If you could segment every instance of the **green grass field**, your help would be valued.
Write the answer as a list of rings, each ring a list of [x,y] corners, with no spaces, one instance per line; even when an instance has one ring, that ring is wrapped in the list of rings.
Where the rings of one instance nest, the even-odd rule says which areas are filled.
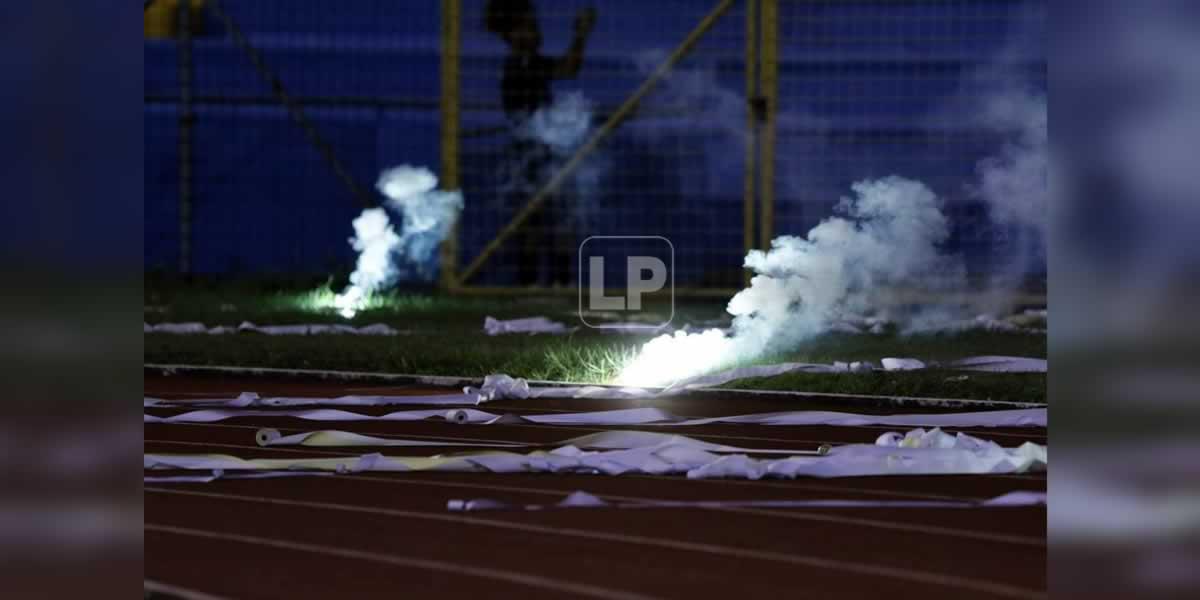
[[[568,335],[521,335],[488,336],[482,331],[485,315],[503,319],[543,315],[571,326],[579,325],[575,298],[556,296],[504,297],[449,297],[436,295],[395,293],[373,298],[368,308],[347,321],[329,307],[332,293],[325,288],[301,292],[252,288],[192,286],[148,286],[144,296],[146,323],[197,321],[210,325],[236,325],[247,320],[259,325],[310,323],[388,324],[407,333],[392,337],[356,336],[179,335],[159,333],[144,335],[145,362],[396,372],[411,374],[477,376],[500,372],[520,377],[589,383],[607,383],[651,336],[605,333],[584,327]],[[1046,399],[1046,375],[965,373],[932,369],[906,373],[788,374],[776,377],[744,380],[729,385],[736,388],[966,398],[1040,402]],[[789,351],[730,366],[784,362],[876,361],[885,356],[914,357],[931,362],[987,354],[1046,357],[1045,335],[973,331],[958,334],[874,335],[826,334]],[[675,312],[674,325],[707,323],[727,319],[722,301],[679,300]],[[655,309],[666,314],[670,307],[660,306]]]

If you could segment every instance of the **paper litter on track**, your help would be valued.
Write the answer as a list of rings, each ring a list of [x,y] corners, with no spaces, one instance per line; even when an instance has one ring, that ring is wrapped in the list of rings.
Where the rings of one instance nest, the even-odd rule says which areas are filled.
[[[681,508],[722,509],[730,508],[972,508],[1038,506],[1047,504],[1047,494],[1043,492],[1016,491],[980,501],[928,500],[849,500],[827,499],[783,500],[689,500],[685,501],[655,500],[611,502],[582,490],[576,490],[559,502],[551,504],[518,504],[485,498],[471,499],[452,499],[447,502],[447,510],[462,512],[489,510],[514,510],[533,511],[574,508],[644,509]]]
[[[860,426],[869,425],[952,427],[1045,427],[1047,423],[1047,408],[1037,408],[973,412],[896,415],[877,415],[824,411],[794,411],[689,419],[679,418],[661,409],[646,407],[639,408],[573,413],[557,413],[526,415],[498,414],[469,408],[445,410],[435,409],[396,411],[381,415],[370,415],[334,409],[276,410],[205,409],[164,416],[144,414],[144,423],[171,423],[178,422],[205,423],[243,417],[289,417],[313,421],[415,421],[438,418],[456,424],[527,424],[605,426],[633,425],[684,426],[723,424]]]
[[[827,478],[852,476],[1021,473],[1045,468],[1048,462],[1047,447],[1027,442],[1015,448],[1004,448],[993,442],[963,435],[943,437],[927,432],[880,436],[882,443],[890,443],[895,436],[923,438],[937,441],[926,447],[856,444],[833,447],[826,456],[796,455],[775,459],[756,459],[743,454],[718,454],[704,449],[685,437],[650,446],[626,449],[587,451],[572,445],[524,454],[496,451],[425,457],[387,456],[377,453],[354,457],[263,459],[247,459],[221,454],[144,454],[144,469],[276,471],[307,470],[342,472],[397,472],[422,471],[514,473],[586,473],[607,474],[684,475],[693,479],[722,478],[750,479],[810,477]]]

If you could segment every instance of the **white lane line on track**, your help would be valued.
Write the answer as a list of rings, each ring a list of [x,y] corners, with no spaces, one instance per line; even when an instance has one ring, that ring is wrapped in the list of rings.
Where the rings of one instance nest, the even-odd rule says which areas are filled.
[[[196,497],[382,516],[426,520],[463,525],[474,525],[516,531],[685,551],[745,560],[756,560],[927,584],[1017,598],[1046,598],[1046,592],[1002,583],[908,568],[838,560],[807,555],[740,548],[706,543],[565,527],[511,522],[457,514],[432,513],[319,502],[315,502],[147,487],[144,492]]]
[[[991,542],[1046,547],[1046,539],[1030,537],[960,529],[923,524],[906,524],[880,520],[818,513],[809,513],[796,510],[781,510],[733,507],[707,507],[702,509],[798,520],[818,521],[898,531],[913,532],[925,535],[936,535]],[[406,485],[478,489],[561,497],[571,493],[575,489],[554,489],[467,483],[368,476],[349,475],[338,477],[344,479]],[[595,494],[602,499],[621,502],[650,502],[662,499],[609,494]]]
[[[500,581],[552,591],[573,596],[583,596],[608,600],[650,600],[652,596],[530,574],[470,565],[465,563],[454,563],[421,558],[371,552],[345,548],[207,530],[146,523],[143,530],[162,533],[255,545],[342,558],[443,573],[452,577],[467,576]]]
[[[781,488],[790,488],[797,485],[808,488],[850,492],[905,498],[956,501],[980,501],[988,497],[974,496],[968,496],[893,490],[880,490],[873,488],[863,488],[834,485],[823,483],[809,483],[805,480],[769,480],[719,479],[691,479],[686,481],[701,484],[709,484]],[[660,476],[637,474],[628,474],[622,476],[632,478],[659,478]],[[899,484],[910,477],[903,478],[887,476],[879,476]],[[947,476],[931,474],[930,478],[955,477],[975,478],[980,475]],[[844,478],[848,481],[861,478]]]
[[[227,600],[226,598],[173,585],[151,580],[144,580],[144,591],[154,593],[166,594],[172,597],[181,600]]]

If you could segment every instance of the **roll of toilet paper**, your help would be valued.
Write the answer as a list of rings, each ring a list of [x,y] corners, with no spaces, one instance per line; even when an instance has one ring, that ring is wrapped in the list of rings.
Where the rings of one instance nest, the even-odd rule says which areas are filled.
[[[446,411],[445,418],[448,422],[459,424],[467,424],[470,420],[470,415],[466,410],[458,409]]]
[[[281,437],[281,433],[277,429],[264,428],[258,430],[255,435],[256,443],[260,446],[269,446],[273,442]]]

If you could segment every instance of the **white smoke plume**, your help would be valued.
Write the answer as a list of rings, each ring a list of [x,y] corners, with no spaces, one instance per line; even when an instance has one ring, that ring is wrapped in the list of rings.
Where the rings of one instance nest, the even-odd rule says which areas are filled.
[[[1045,239],[1048,223],[1049,189],[1048,183],[1049,161],[1048,112],[1046,96],[1033,91],[1013,89],[985,99],[980,120],[985,127],[1010,138],[999,153],[980,161],[977,168],[979,181],[972,191],[988,203],[992,220],[999,224],[1023,227],[1037,233],[1039,241]]]
[[[386,198],[385,207],[365,209],[352,223],[356,234],[349,242],[359,254],[355,270],[350,277],[350,285],[334,299],[334,305],[344,317],[351,318],[361,309],[370,295],[391,285],[404,273],[427,279],[432,271],[430,264],[437,247],[446,236],[464,206],[461,192],[436,190],[437,177],[427,169],[403,165],[382,172],[376,187]],[[386,208],[403,215],[400,230],[396,232]]]
[[[513,133],[516,140],[532,140],[538,143],[527,148],[522,154],[511,156],[503,163],[499,186],[500,198],[511,201],[515,197],[521,201],[528,200],[574,153],[594,131],[594,109],[590,101],[581,91],[559,94],[551,105],[541,108],[517,125]],[[578,227],[586,225],[596,210],[604,177],[609,172],[610,162],[602,149],[593,149],[576,168],[569,180],[559,190],[553,201],[558,203],[565,221],[557,225]]]
[[[749,287],[733,297],[726,310],[735,317],[729,333],[713,329],[695,335],[679,332],[651,340],[619,376],[619,382],[631,385],[665,384],[735,362],[752,359],[767,352],[785,350],[829,330],[834,323],[890,304],[881,294],[919,282],[932,292],[958,290],[964,286],[965,272],[958,258],[943,253],[940,247],[949,236],[949,223],[941,211],[942,201],[922,183],[894,176],[872,181],[862,181],[851,186],[856,196],[843,198],[835,208],[839,216],[828,218],[812,229],[805,238],[784,235],[774,240],[770,251],[750,251],[744,265],[756,273]],[[919,314],[889,315],[900,322],[922,318]]]
[[[583,142],[591,129],[593,112],[591,104],[581,92],[573,92],[560,96],[552,105],[538,110],[521,125],[518,134],[530,137],[544,143],[558,156],[568,155]]]
[[[743,265],[756,273],[749,287],[733,297],[726,310],[735,317],[729,334],[715,329],[691,335],[681,332],[652,339],[617,379],[631,385],[664,384],[775,351],[784,351],[834,328],[840,321],[866,316],[895,323],[903,333],[949,329],[961,326],[969,315],[963,306],[928,302],[902,307],[889,296],[899,290],[912,290],[931,298],[969,290],[963,258],[944,252],[951,225],[943,212],[943,201],[922,183],[894,176],[852,185],[856,198],[842,200],[836,207],[837,216],[822,221],[803,238],[786,236],[775,239],[769,252],[751,251]],[[990,81],[960,114],[948,116],[963,126],[986,130],[1005,140],[997,153],[977,163],[977,175],[965,192],[987,203],[992,221],[1015,237],[1014,254],[991,283],[990,309],[1010,308],[1011,294],[1037,260],[1044,264],[1050,193],[1048,182],[1049,151],[1046,95],[1024,81],[1024,74],[996,67],[979,73],[979,82]],[[664,105],[705,116],[727,142],[727,150],[748,142],[743,94],[719,86],[713,73],[703,70],[673,73],[663,81],[653,99]],[[816,140],[811,147],[782,148],[777,152],[780,196],[800,194],[806,189],[805,165],[788,157],[820,155]],[[1037,32],[1032,30],[996,56],[996,64],[1019,63],[1018,56],[1045,56],[1036,51]],[[776,126],[823,132],[830,124],[809,114],[775,114]],[[737,152],[718,152],[709,157],[708,172],[738,172]],[[724,181],[739,181],[736,177],[722,176]],[[648,53],[642,64],[654,63]]]

